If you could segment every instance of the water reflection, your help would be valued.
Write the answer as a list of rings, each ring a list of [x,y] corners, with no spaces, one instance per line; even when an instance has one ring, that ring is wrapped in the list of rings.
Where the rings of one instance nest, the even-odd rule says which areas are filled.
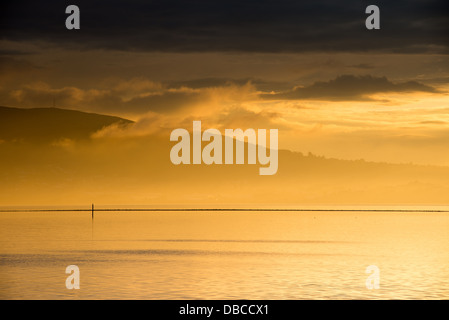
[[[0,298],[39,299],[267,299],[449,299],[449,215],[442,213],[297,212],[224,213],[218,212],[139,212],[132,213],[108,212],[96,212],[93,240],[90,215],[78,212],[3,213],[0,218]],[[67,290],[65,286],[65,267],[72,264],[79,265],[81,276],[81,290]],[[365,269],[370,264],[380,268],[380,290],[368,290],[365,286],[366,274]]]

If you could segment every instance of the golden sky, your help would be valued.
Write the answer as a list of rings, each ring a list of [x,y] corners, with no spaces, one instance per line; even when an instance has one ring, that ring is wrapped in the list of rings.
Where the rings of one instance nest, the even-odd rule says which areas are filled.
[[[117,116],[136,121],[130,126],[110,126],[92,133],[88,143],[57,137],[47,144],[58,148],[78,159],[80,168],[95,168],[85,157],[90,151],[98,156],[98,163],[112,161],[110,149],[118,144],[142,151],[150,139],[157,140],[157,149],[170,148],[169,132],[177,128],[191,129],[193,120],[202,120],[203,129],[249,128],[279,129],[279,149],[343,160],[360,160],[383,163],[449,166],[449,57],[444,35],[445,17],[435,8],[431,20],[418,14],[425,2],[418,2],[399,19],[383,19],[383,27],[373,33],[364,29],[364,10],[357,4],[343,8],[322,0],[323,9],[291,3],[276,7],[266,6],[244,7],[234,3],[243,13],[253,10],[254,15],[247,19],[237,15],[225,23],[218,4],[208,7],[198,16],[196,9],[180,5],[161,18],[153,11],[144,11],[142,7],[130,5],[123,21],[115,24],[114,15],[120,14],[122,8],[112,0],[108,16],[102,15],[102,21],[93,18],[102,11],[84,1],[79,4],[85,14],[81,30],[69,32],[56,23],[59,7],[26,7],[22,13],[13,5],[2,16],[5,26],[0,42],[0,106],[23,108],[44,108],[53,107]],[[129,166],[133,159],[125,157],[111,164],[111,168]],[[0,145],[4,147],[3,153],[10,152],[8,139],[0,136]],[[14,182],[14,177],[5,161],[2,173]],[[417,23],[412,25],[401,24],[409,13]],[[52,166],[73,174],[64,162]],[[141,183],[129,182],[129,189],[141,188]],[[173,168],[169,166],[163,172],[173,176]],[[32,14],[36,9],[46,24]],[[217,13],[216,19],[208,19],[208,13]],[[300,14],[301,19],[289,14],[293,10]],[[19,173],[27,172],[23,166],[16,168]],[[396,7],[385,4],[386,8],[394,12]],[[36,159],[29,159],[28,165],[37,163]],[[27,168],[32,173],[42,167]],[[41,145],[27,145],[33,150]],[[281,159],[279,165],[281,176],[283,163]],[[132,197],[124,197],[125,201],[133,201]],[[319,202],[320,197],[307,200]]]
[[[378,54],[342,53],[338,54],[190,53],[151,53],[96,50],[81,51],[53,48],[42,48],[35,44],[4,41],[2,47],[10,47],[12,51],[25,51],[31,53],[20,56],[5,56],[1,57],[0,94],[0,105],[31,108],[38,107],[51,107],[54,100],[57,107],[119,116],[137,121],[137,125],[127,133],[116,133],[129,135],[155,132],[155,126],[173,130],[178,127],[191,128],[192,120],[202,120],[211,128],[280,128],[280,148],[344,159],[361,159],[386,162],[449,165],[449,154],[447,150],[449,135],[448,56],[435,54]]]

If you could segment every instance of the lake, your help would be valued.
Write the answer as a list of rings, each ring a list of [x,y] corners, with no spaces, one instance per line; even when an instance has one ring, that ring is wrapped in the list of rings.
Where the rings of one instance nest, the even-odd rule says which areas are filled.
[[[7,299],[435,299],[449,299],[449,212],[444,212],[288,211],[234,211],[96,212],[93,223],[90,211],[40,212],[5,212],[0,212],[0,299]],[[67,290],[65,283],[68,276],[65,272],[68,265],[77,265],[80,271],[80,290]],[[366,280],[371,275],[364,271],[373,264],[379,268],[379,289],[367,289]]]

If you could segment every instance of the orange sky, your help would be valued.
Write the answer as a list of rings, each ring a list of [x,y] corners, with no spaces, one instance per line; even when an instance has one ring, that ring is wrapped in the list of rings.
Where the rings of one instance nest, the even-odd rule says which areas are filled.
[[[202,120],[209,128],[279,128],[280,148],[344,159],[360,159],[398,163],[449,165],[449,153],[447,149],[449,138],[449,101],[447,80],[449,59],[446,55],[426,54],[375,54],[361,53],[319,54],[177,53],[151,53],[96,50],[78,51],[54,47],[44,48],[37,43],[4,41],[2,46],[13,51],[27,51],[29,55],[1,56],[0,105],[19,107],[50,107],[55,102],[57,107],[122,116],[137,121],[137,125],[126,132],[108,132],[109,135],[138,135],[155,133],[160,127],[169,130],[180,127],[190,128],[193,120]],[[295,92],[295,88],[304,88],[305,95],[286,99],[285,92]],[[386,77],[388,87],[375,88],[374,80]],[[339,76],[355,77],[352,83],[339,85]],[[327,82],[328,87],[320,88],[316,83]],[[372,77],[366,84],[358,77]],[[422,86],[406,86],[411,81]]]
[[[364,24],[365,8],[357,1],[339,4],[320,1],[312,6],[298,1],[248,7],[239,2],[214,3],[209,6],[178,4],[169,8],[137,1],[128,7],[124,17],[121,4],[111,1],[106,14],[96,6],[83,1],[82,29],[69,31],[57,19],[60,7],[30,5],[21,7],[11,4],[0,18],[5,27],[0,42],[0,106],[23,108],[61,108],[121,117],[136,121],[128,126],[111,125],[88,133],[88,140],[56,136],[44,145],[0,136],[2,193],[0,204],[29,203],[81,203],[100,199],[104,202],[131,203],[167,203],[173,195],[189,190],[177,202],[202,203],[252,202],[265,201],[295,203],[447,203],[449,155],[449,57],[445,38],[446,18],[437,5],[429,9],[425,2],[414,2],[406,12],[386,2],[382,7],[381,30],[367,31]],[[191,129],[194,120],[202,121],[202,129],[279,129],[279,173],[262,181],[253,167],[219,168],[174,167],[169,160],[169,133],[177,128]],[[39,122],[28,126],[39,130]],[[196,187],[189,188],[194,178]]]

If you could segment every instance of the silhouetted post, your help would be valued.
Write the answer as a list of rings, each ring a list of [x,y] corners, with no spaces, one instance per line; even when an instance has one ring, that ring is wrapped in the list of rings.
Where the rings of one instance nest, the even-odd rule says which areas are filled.
[[[92,212],[91,210],[92,214],[92,239],[93,241],[94,229],[94,205],[92,202],[92,210],[91,208]]]

